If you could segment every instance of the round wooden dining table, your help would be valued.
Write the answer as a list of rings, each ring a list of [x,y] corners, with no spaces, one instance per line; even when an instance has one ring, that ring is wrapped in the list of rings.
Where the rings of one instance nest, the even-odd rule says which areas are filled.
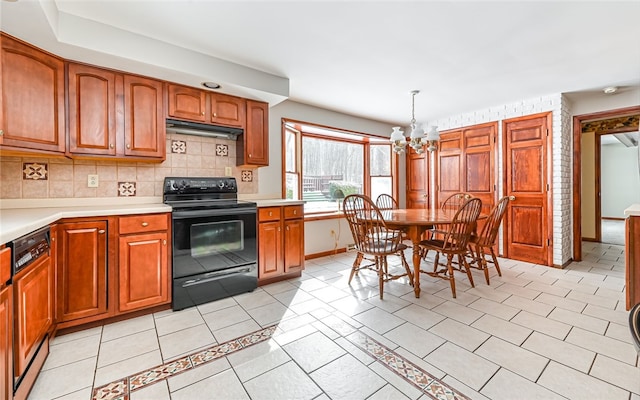
[[[421,257],[419,245],[423,234],[425,232],[435,225],[444,225],[452,223],[456,210],[436,208],[427,208],[425,209],[403,209],[383,210],[382,215],[388,228],[404,231],[413,244],[413,256],[412,258],[414,270],[414,290],[416,299],[420,297],[420,271]],[[487,218],[487,215],[481,215],[479,219]]]

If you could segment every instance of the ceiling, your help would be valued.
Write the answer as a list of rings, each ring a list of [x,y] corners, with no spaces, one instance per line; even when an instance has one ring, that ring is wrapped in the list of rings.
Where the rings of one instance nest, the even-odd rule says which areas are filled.
[[[410,90],[422,90],[416,97],[416,119],[422,123],[448,116],[557,93],[566,93],[572,98],[599,92],[606,86],[619,86],[621,91],[636,89],[640,84],[640,1],[583,1],[528,2],[440,1],[317,1],[95,0],[76,1],[64,0],[1,0],[2,30],[67,58],[81,60],[192,85],[208,80],[221,83],[223,92],[266,100],[273,104],[286,99],[394,124],[408,125],[411,115]]]

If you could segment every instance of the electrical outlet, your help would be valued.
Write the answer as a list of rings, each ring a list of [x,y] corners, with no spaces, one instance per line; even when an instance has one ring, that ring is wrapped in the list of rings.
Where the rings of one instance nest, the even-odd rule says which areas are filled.
[[[232,168],[230,167],[225,167],[225,176],[232,176]]]
[[[97,188],[99,185],[99,179],[97,174],[89,174],[88,177],[87,183],[87,187],[92,188]]]

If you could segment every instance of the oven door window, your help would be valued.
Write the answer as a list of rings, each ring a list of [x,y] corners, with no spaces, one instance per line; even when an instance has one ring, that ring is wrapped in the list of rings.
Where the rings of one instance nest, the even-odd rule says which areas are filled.
[[[244,234],[243,221],[239,220],[234,221],[203,223],[195,224],[191,225],[191,256],[195,258],[199,258],[222,253],[240,251],[244,249]]]

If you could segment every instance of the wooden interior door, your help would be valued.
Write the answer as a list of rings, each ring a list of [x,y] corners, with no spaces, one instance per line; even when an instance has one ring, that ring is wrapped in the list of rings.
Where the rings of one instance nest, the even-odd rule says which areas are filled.
[[[544,113],[503,121],[504,143],[504,179],[505,195],[514,196],[506,211],[504,224],[505,228],[505,257],[546,265],[552,265],[552,215],[550,211],[551,193],[550,179],[551,175],[551,142],[550,129],[552,125],[552,113]]]
[[[463,174],[464,168],[463,164],[464,156],[462,134],[462,130],[455,130],[441,133],[437,157],[436,196],[435,202],[437,207],[441,207],[444,201],[449,197],[455,193],[464,192],[464,178]]]
[[[409,147],[406,160],[406,208],[428,208],[429,204],[429,159],[429,152],[418,154]]]

